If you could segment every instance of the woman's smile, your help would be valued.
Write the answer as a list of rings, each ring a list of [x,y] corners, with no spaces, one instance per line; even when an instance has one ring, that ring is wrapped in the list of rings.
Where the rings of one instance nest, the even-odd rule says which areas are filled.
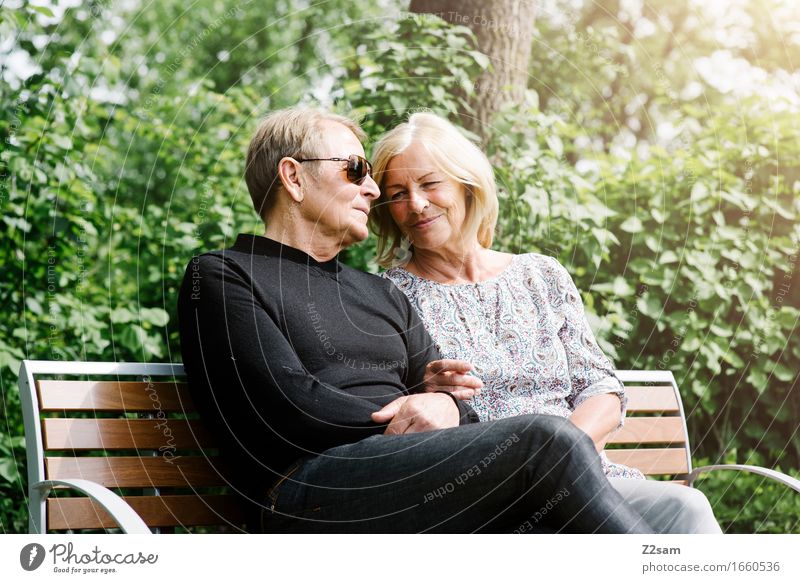
[[[420,221],[412,225],[413,228],[420,229],[424,229],[426,228],[438,220],[442,215],[437,215],[434,217],[428,218]]]

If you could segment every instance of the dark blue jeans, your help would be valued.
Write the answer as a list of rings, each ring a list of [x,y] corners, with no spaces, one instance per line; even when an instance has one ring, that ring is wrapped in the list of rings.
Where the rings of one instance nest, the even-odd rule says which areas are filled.
[[[437,532],[442,533],[488,532],[652,533],[651,529],[611,486],[602,471],[599,457],[590,438],[565,418],[546,415],[527,415],[431,432],[394,436],[374,436],[352,444],[335,447],[318,456],[304,457],[269,491],[260,523],[264,532],[373,533]]]

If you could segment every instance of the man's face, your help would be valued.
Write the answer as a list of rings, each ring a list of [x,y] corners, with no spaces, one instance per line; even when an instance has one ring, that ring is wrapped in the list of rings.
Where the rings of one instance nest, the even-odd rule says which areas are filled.
[[[314,224],[314,236],[319,236],[335,238],[343,248],[368,238],[367,220],[371,202],[379,196],[379,190],[372,177],[367,176],[359,186],[349,181],[346,173],[347,162],[331,161],[317,161],[304,164],[311,166],[305,173],[304,201],[301,207],[304,218]],[[336,122],[326,121],[321,124],[322,141],[315,157],[322,158],[341,158],[346,159],[353,154],[364,156],[363,147],[355,135],[346,127]]]

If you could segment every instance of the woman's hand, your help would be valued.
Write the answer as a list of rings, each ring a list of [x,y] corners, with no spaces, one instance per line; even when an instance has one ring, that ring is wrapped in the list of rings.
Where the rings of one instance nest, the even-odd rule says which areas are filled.
[[[425,377],[425,392],[446,391],[461,400],[467,400],[478,394],[483,386],[483,382],[478,377],[467,374],[472,369],[472,365],[466,361],[450,359],[432,361],[426,366]]]

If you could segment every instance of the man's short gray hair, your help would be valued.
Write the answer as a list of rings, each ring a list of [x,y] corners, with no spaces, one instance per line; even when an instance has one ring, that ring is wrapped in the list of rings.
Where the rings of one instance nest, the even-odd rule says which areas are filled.
[[[276,202],[278,193],[282,186],[278,173],[278,165],[281,159],[287,156],[295,158],[311,158],[319,155],[318,149],[322,139],[322,122],[329,121],[339,123],[351,130],[360,141],[364,142],[366,135],[357,123],[349,118],[321,110],[307,107],[292,107],[270,113],[262,120],[249,145],[244,176],[255,210],[265,223]]]

